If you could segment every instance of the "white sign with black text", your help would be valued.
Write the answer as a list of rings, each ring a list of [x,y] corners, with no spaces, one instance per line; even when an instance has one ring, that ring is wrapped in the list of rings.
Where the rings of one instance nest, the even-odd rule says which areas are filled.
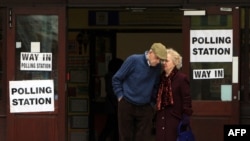
[[[21,52],[20,57],[20,70],[24,70],[43,71],[51,71],[52,69],[52,53],[45,53],[29,52]]]
[[[10,81],[9,84],[9,91],[10,109],[10,113],[31,112],[45,112],[54,111],[54,84],[53,80],[24,80],[22,81]]]
[[[233,32],[230,28],[229,30],[191,30],[190,33],[190,62],[232,62],[233,50]]]
[[[222,68],[220,69],[197,69],[193,70],[193,79],[219,79],[224,78],[224,69]]]

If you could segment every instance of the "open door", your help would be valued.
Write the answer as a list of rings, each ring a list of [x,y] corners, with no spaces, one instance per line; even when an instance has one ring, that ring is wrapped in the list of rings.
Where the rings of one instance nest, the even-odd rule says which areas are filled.
[[[184,47],[184,53],[183,67],[184,71],[190,74],[191,90],[192,95],[194,112],[191,123],[197,140],[200,141],[222,141],[223,139],[224,124],[239,124],[239,98],[238,93],[239,89],[238,72],[240,37],[239,30],[240,26],[239,13],[239,7],[196,7],[200,10],[184,11],[183,21]]]
[[[7,100],[7,141],[63,141],[67,140],[65,132],[66,130],[65,109],[65,38],[65,7],[46,7],[8,8],[7,35],[7,73],[7,80],[6,84],[8,89],[6,94]]]

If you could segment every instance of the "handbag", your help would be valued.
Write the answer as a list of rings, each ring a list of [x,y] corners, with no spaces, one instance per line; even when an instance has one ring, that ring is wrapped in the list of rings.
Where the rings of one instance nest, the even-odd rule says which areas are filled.
[[[177,141],[195,141],[195,138],[191,128],[190,124],[184,125],[182,121],[181,121],[178,126],[177,133]]]

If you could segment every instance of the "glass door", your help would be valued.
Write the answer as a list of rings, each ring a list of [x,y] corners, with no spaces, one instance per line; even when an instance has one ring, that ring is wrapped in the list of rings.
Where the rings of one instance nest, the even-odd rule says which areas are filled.
[[[223,130],[225,124],[235,124],[239,123],[239,98],[238,94],[239,86],[238,76],[239,50],[239,36],[240,38],[239,29],[239,7],[210,7],[202,9],[204,11],[204,15],[197,15],[203,11],[198,10],[193,13],[193,15],[184,15],[183,29],[184,37],[184,52],[186,52],[184,62],[184,70],[189,74],[190,78],[191,90],[193,101],[193,105],[194,113],[192,119],[193,128],[198,140],[206,141],[211,140],[223,140]],[[208,138],[203,134],[209,134],[209,138]]]
[[[61,141],[65,140],[65,132],[66,128],[65,121],[65,53],[65,18],[64,20],[65,12],[63,7],[51,8],[12,8],[8,9],[9,17],[7,28],[8,37],[7,48],[7,60],[8,64],[7,69],[7,83],[9,89],[7,93],[8,97],[7,119],[8,129],[7,140],[10,141],[37,140],[35,141]]]

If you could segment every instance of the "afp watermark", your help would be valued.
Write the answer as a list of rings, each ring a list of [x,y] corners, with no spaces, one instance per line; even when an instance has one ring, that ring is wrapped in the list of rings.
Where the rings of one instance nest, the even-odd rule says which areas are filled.
[[[241,141],[249,141],[250,137],[250,125],[224,125],[224,141],[238,140]]]

